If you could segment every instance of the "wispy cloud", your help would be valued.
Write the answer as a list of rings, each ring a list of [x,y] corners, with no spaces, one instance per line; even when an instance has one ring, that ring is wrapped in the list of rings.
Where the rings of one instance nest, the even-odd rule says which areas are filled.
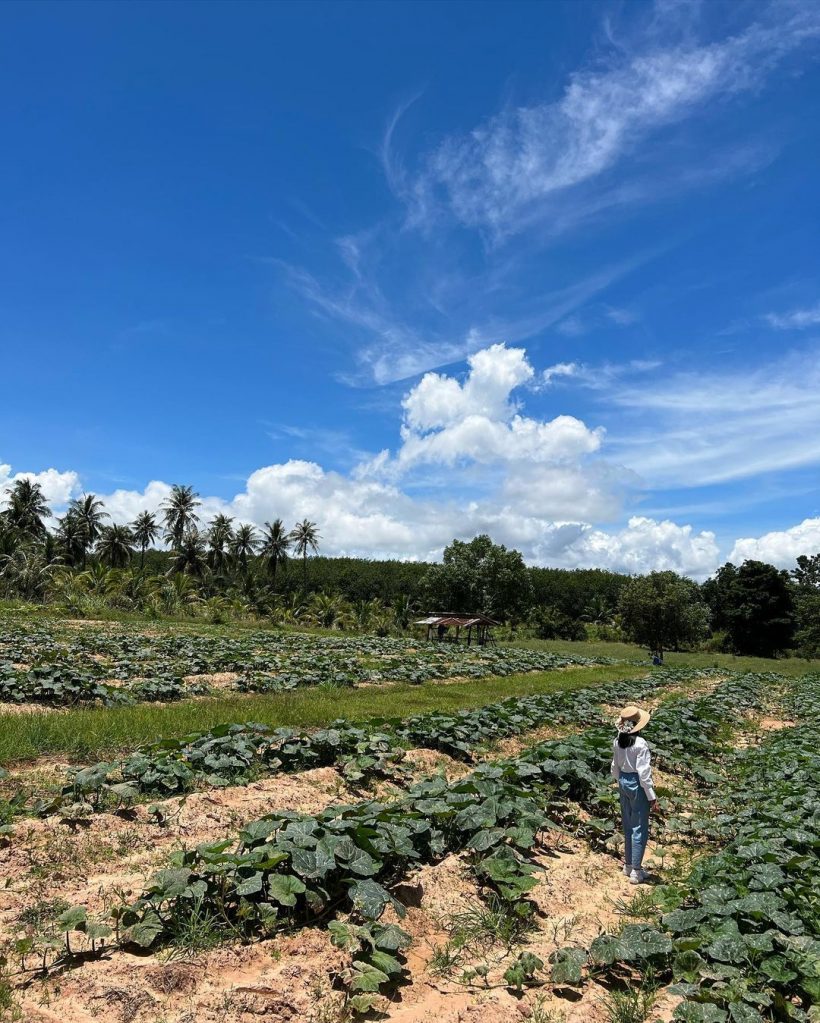
[[[426,161],[412,193],[424,210],[444,205],[464,224],[481,229],[496,237],[516,232],[542,213],[551,199],[605,174],[655,130],[681,121],[700,109],[756,87],[786,56],[807,41],[820,37],[820,9],[811,4],[780,4],[761,9],[761,19],[733,37],[706,44],[684,43],[644,46],[615,58],[607,69],[575,72],[558,101],[528,106],[508,107],[466,134],[445,139]]]
[[[766,322],[775,329],[803,329],[820,325],[820,303],[812,307],[792,310],[786,313],[770,313],[765,316]]]
[[[654,257],[658,249],[648,250],[603,268],[567,286],[511,302],[512,307],[502,316],[489,310],[481,316],[482,296],[497,273],[492,268],[478,279],[460,283],[449,299],[465,311],[435,317],[424,332],[399,318],[375,282],[375,271],[371,273],[367,246],[347,238],[338,243],[345,263],[354,280],[346,286],[328,287],[302,268],[279,263],[291,287],[301,293],[319,313],[350,324],[364,332],[364,340],[357,333],[356,357],[359,373],[346,375],[350,384],[373,383],[384,385],[462,360],[485,346],[501,341],[516,343],[532,338],[563,320],[575,310]],[[468,291],[473,300],[472,307],[464,299]]]
[[[608,393],[606,399],[624,412],[618,429],[610,431],[608,449],[610,456],[638,471],[652,488],[683,488],[717,484],[820,463],[820,406],[816,398],[820,384],[820,350],[798,352],[779,361],[752,369],[733,369],[722,372],[668,372],[648,386],[617,386]]]

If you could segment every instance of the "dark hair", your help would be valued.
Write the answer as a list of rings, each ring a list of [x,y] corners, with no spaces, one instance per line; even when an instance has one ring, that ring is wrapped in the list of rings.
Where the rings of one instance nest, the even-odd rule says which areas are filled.
[[[628,748],[634,745],[635,740],[637,736],[633,733],[619,733],[617,739],[618,744],[620,748]]]

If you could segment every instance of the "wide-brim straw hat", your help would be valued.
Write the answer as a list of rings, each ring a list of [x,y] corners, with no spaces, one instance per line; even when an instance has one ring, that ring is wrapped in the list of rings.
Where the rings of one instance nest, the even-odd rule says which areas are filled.
[[[618,732],[626,734],[633,734],[643,729],[649,722],[651,717],[650,712],[633,705],[630,705],[623,708],[620,712],[617,724]]]

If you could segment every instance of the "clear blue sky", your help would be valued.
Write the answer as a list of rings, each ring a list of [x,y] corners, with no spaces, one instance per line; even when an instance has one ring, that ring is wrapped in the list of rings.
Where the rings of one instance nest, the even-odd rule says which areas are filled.
[[[172,482],[193,483],[207,504],[249,520],[315,518],[326,550],[429,558],[454,536],[486,531],[542,563],[678,568],[701,577],[727,557],[763,556],[788,566],[798,552],[820,550],[820,245],[820,7],[815,3],[576,3],[5,3],[0,10],[0,329],[4,384],[0,415],[0,485],[22,472],[39,475],[57,511],[82,489],[102,493],[119,519],[158,503]]]

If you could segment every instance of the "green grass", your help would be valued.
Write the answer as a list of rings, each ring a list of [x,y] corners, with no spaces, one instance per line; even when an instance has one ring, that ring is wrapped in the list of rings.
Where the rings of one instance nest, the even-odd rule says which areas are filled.
[[[696,651],[692,652],[664,652],[664,666],[670,668],[686,667],[699,668],[716,668],[730,671],[753,672],[775,672],[795,677],[820,670],[820,660],[809,661],[796,657],[786,657],[777,659],[735,656],[730,654]],[[546,651],[578,657],[608,657],[631,660],[649,660],[647,649],[626,643],[614,643],[598,641],[549,641],[530,639],[520,639],[507,644],[512,646]]]
[[[511,696],[575,689],[636,676],[641,671],[633,665],[589,667],[446,684],[434,681],[420,685],[391,685],[346,689],[308,687],[291,692],[266,695],[230,695],[163,705],[140,704],[118,708],[82,708],[21,714],[0,713],[0,764],[8,765],[46,755],[57,755],[84,761],[110,758],[160,737],[176,737],[215,726],[220,723],[254,721],[273,727],[288,726],[298,728],[322,727],[339,716],[355,721],[377,717],[401,717],[434,710],[452,711],[479,706]]]

